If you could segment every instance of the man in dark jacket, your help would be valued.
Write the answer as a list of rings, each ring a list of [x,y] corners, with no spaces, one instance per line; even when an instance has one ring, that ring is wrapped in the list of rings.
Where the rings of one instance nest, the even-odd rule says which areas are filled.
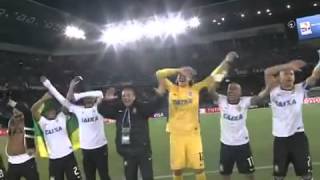
[[[136,98],[136,93],[133,87],[128,86],[123,88],[121,95],[121,100],[115,96],[115,89],[111,88],[107,90],[104,101],[99,106],[99,112],[106,118],[116,119],[116,145],[118,153],[124,158],[124,171],[126,180],[137,180],[137,173],[139,168],[143,179],[144,180],[153,180],[152,156],[149,132],[148,118],[156,111],[160,104],[160,97],[157,96],[152,100],[148,102],[139,102]]]

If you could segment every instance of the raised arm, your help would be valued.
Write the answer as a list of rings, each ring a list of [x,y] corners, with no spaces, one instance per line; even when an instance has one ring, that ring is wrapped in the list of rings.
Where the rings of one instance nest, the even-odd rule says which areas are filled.
[[[300,71],[301,68],[307,64],[304,61],[300,60],[293,60],[288,63],[274,66],[267,68],[264,73],[265,75],[265,84],[268,89],[271,90],[275,87],[279,85],[279,80],[277,77],[277,75],[281,72],[279,71],[288,70]]]
[[[257,105],[264,101],[268,97],[270,92],[270,88],[266,88],[262,90],[257,96],[253,96],[251,99],[251,103],[249,104],[253,105]]]
[[[115,88],[111,88],[107,89],[104,97],[102,101],[98,106],[98,111],[103,117],[108,118],[116,119],[117,114],[119,109],[121,108],[122,104],[118,98],[119,97],[115,95],[116,91]]]
[[[34,104],[33,105],[31,108],[32,115],[34,120],[39,121],[41,117],[41,111],[43,110],[44,104],[47,100],[52,99],[52,96],[48,93],[46,93]]]
[[[102,100],[103,99],[103,95],[102,91],[87,91],[85,92],[79,93],[75,93],[74,95],[74,99],[77,101],[83,98],[88,97],[94,97],[100,99],[98,100]]]
[[[147,102],[141,102],[138,104],[142,107],[140,108],[142,112],[145,116],[149,116],[156,112],[163,104],[163,95],[160,91],[160,94],[158,89],[154,89],[155,93],[155,96]]]
[[[77,76],[73,78],[70,83],[66,98],[67,98],[71,103],[73,99],[74,101],[74,90],[77,84],[82,80],[84,79],[80,76]]]
[[[156,76],[158,80],[158,85],[159,83],[158,89],[161,90],[161,94],[162,93],[166,92],[164,91],[170,88],[173,84],[168,78],[172,76],[177,75],[179,73],[183,73],[183,72],[182,68],[164,68],[166,69],[161,69],[156,72]]]
[[[306,84],[308,87],[312,87],[315,86],[316,82],[320,79],[320,49],[317,51],[319,55],[319,60],[317,64],[314,68],[312,73],[311,76],[309,76],[306,80]]]
[[[47,88],[51,95],[57,99],[61,105],[67,108],[68,110],[71,106],[71,104],[69,100],[68,100],[59,92],[57,90],[46,77],[42,76],[41,76],[40,80],[45,87]]]
[[[222,82],[222,81],[228,73],[232,63],[236,58],[239,58],[239,55],[235,52],[232,51],[227,54],[225,58],[220,64],[217,68],[214,69],[208,77],[198,83],[197,82],[194,86],[199,89],[201,89],[207,87],[209,91],[217,88],[220,82]]]

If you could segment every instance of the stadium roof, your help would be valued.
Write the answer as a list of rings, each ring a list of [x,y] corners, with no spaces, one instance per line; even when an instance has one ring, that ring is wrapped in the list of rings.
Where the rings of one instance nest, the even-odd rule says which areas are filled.
[[[314,1],[307,2],[299,0],[285,0],[281,1],[277,0],[240,0],[192,0],[188,1],[180,0],[152,0],[107,0],[37,0],[2,0],[0,3],[0,49],[5,50],[40,54],[61,55],[65,55],[89,53],[95,53],[105,50],[105,45],[96,41],[100,36],[104,25],[133,19],[146,18],[156,15],[158,16],[173,12],[178,12],[186,16],[198,16],[201,20],[201,27],[193,31],[189,35],[180,37],[178,42],[173,40],[168,40],[158,46],[165,44],[168,45],[175,43],[181,44],[192,43],[206,43],[217,40],[223,40],[218,37],[230,38],[234,38],[242,34],[250,34],[255,35],[261,32],[261,28],[267,27],[267,33],[284,33],[288,21],[296,19],[295,17],[319,13],[319,7],[311,5],[320,2]],[[80,27],[86,32],[87,40],[79,40],[67,39],[64,35],[64,30],[66,26],[72,24]],[[141,43],[146,47],[157,43],[149,42]],[[286,7],[290,4],[290,8]],[[234,30],[237,34],[233,34]]]

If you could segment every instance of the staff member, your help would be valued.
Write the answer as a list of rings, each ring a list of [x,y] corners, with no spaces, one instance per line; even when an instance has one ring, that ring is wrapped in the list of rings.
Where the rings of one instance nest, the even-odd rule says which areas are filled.
[[[152,156],[149,132],[148,118],[154,113],[159,106],[160,102],[160,96],[148,102],[141,102],[136,99],[136,93],[133,87],[129,86],[123,88],[121,96],[121,100],[116,97],[114,88],[108,89],[104,101],[99,106],[98,111],[106,118],[116,119],[116,145],[118,153],[124,158],[124,173],[127,180],[137,180],[137,173],[139,168],[143,179],[144,180],[153,180]]]

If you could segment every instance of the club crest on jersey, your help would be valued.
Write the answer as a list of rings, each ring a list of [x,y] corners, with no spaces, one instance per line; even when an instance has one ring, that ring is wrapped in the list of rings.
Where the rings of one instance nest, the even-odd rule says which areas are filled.
[[[132,111],[134,115],[135,114],[137,113],[137,108],[135,106]]]

